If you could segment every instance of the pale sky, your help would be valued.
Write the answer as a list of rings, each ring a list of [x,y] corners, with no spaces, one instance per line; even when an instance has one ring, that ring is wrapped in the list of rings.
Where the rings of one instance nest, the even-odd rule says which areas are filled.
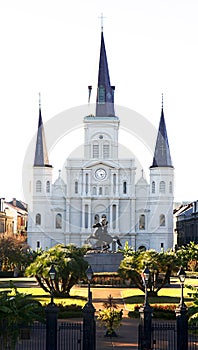
[[[158,128],[161,109],[161,94],[164,93],[164,111],[172,159],[175,170],[175,201],[190,201],[198,199],[198,188],[197,184],[198,166],[197,156],[198,110],[197,106],[198,94],[198,0],[75,0],[71,1],[63,0],[16,0],[0,0],[0,44],[1,48],[0,65],[0,94],[1,138],[1,185],[0,196],[10,200],[13,196],[23,200],[22,185],[23,162],[30,142],[37,131],[38,115],[38,92],[42,94],[42,114],[44,123],[49,121],[61,112],[87,104],[88,92],[87,85],[93,85],[91,103],[95,102],[100,42],[100,14],[104,13],[104,34],[110,73],[111,84],[116,86],[115,95],[115,103],[138,113],[148,120],[153,127]],[[58,157],[49,152],[50,163],[54,166],[55,176],[62,167],[69,150],[75,149],[78,144],[73,136],[68,145],[62,146]],[[145,154],[140,161],[147,168],[148,158]],[[84,115],[79,115],[79,121],[83,119]],[[131,142],[129,136],[125,141]],[[123,121],[119,115],[121,126]],[[149,171],[145,175],[148,179]]]

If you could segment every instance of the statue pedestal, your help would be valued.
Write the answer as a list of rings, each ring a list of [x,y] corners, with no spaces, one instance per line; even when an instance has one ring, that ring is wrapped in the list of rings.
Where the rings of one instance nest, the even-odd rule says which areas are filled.
[[[104,252],[100,251],[102,252],[88,252],[84,257],[87,262],[91,265],[93,272],[117,272],[118,269],[121,261],[123,258],[123,254],[118,252]]]

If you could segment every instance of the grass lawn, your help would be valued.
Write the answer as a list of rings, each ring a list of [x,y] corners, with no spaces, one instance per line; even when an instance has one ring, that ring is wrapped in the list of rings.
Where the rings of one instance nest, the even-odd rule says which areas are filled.
[[[79,288],[72,288],[71,291],[70,295],[72,295],[68,298],[54,298],[54,302],[57,304],[68,305],[75,304],[83,307],[87,301],[87,291],[83,290]],[[49,293],[46,293],[42,288],[38,287],[27,287],[19,288],[17,286],[17,291],[21,293],[30,294],[36,299],[40,301],[42,305],[47,304],[50,302],[50,297]],[[0,291],[6,290],[10,290],[10,288],[5,286],[5,282],[4,284],[0,285]]]
[[[149,302],[150,304],[167,305],[174,304],[178,305],[180,301],[181,293],[181,288],[174,288],[170,287],[172,288],[163,288],[158,292],[158,296],[156,297],[149,297]],[[144,301],[144,293],[138,289],[136,288],[132,288],[134,289],[123,290],[122,292],[122,296],[124,300],[125,306],[127,310],[132,311],[134,310],[135,305],[142,305]],[[184,294],[185,302],[188,306],[192,304],[192,299],[188,295],[189,292],[191,292],[189,288],[184,287]],[[189,282],[188,280],[188,284],[190,284]]]

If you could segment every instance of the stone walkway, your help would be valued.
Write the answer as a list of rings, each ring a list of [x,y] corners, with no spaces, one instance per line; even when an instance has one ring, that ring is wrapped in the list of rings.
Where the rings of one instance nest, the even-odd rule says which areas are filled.
[[[128,312],[125,308],[121,294],[122,290],[121,288],[92,288],[92,296],[93,304],[96,310],[96,316],[99,310],[99,309],[103,309],[103,302],[106,301],[108,296],[111,295],[116,303],[119,309],[123,309],[123,317],[122,324],[116,332],[118,336],[113,338],[108,338],[104,336],[105,332],[105,329],[101,328],[97,321],[96,334],[96,349],[99,350],[121,349],[126,350],[138,350],[138,328],[139,320],[135,319],[131,319],[127,317]]]

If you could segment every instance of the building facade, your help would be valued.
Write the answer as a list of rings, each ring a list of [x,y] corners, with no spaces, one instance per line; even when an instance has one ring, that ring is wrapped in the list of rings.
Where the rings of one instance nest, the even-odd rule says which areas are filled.
[[[29,213],[28,230],[28,242],[33,249],[41,248],[46,249],[59,243],[67,244],[71,243],[81,246],[90,241],[89,237],[94,233],[93,225],[105,218],[108,223],[108,233],[113,237],[112,248],[116,249],[115,245],[118,237],[123,245],[126,241],[136,249],[154,249],[158,250],[172,248],[173,242],[173,201],[174,171],[171,159],[163,109],[162,105],[159,127],[153,159],[150,169],[150,182],[148,183],[142,174],[141,178],[136,179],[136,166],[134,158],[122,159],[118,157],[118,140],[120,121],[114,110],[114,86],[111,86],[106,52],[103,32],[102,31],[99,63],[98,80],[95,115],[84,116],[84,155],[83,159],[68,158],[64,174],[59,173],[58,179],[52,184],[53,167],[49,162],[41,111],[41,105],[39,105],[39,119],[33,172],[32,199],[32,208]]]

